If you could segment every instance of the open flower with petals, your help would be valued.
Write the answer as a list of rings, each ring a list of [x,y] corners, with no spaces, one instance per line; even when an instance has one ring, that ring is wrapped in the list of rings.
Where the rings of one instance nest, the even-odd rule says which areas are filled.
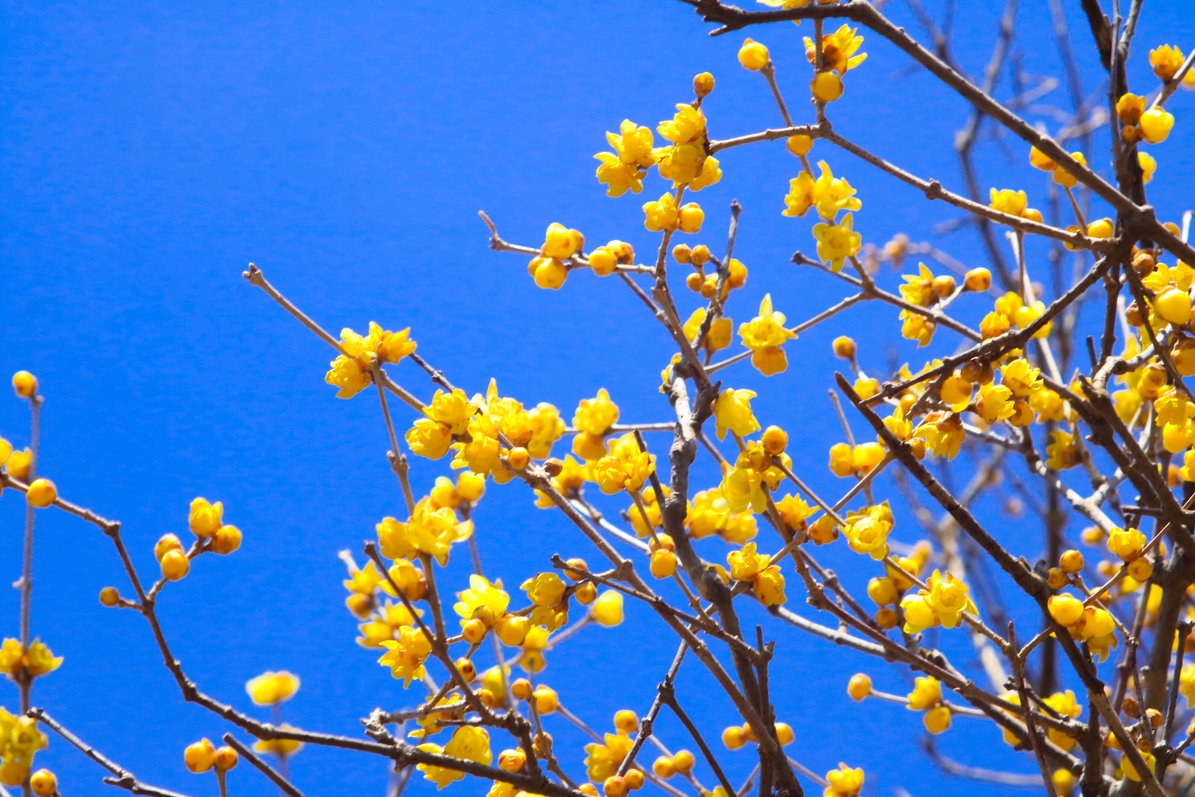
[[[813,233],[818,242],[817,247],[818,258],[830,264],[832,271],[836,273],[840,271],[846,258],[857,255],[861,247],[861,234],[853,232],[853,216],[848,212],[839,224],[823,223],[814,225]]]
[[[727,429],[741,438],[761,429],[751,410],[750,400],[757,396],[754,391],[742,389],[727,389],[722,392],[715,401],[714,412],[716,423],[716,433],[719,440],[724,440]]]
[[[861,202],[855,195],[856,191],[845,178],[835,178],[828,164],[823,160],[818,162],[821,174],[813,184],[812,193],[813,203],[821,217],[828,222],[833,222],[840,211],[856,211],[861,209]]]
[[[466,725],[457,728],[449,742],[443,748],[433,743],[426,743],[418,745],[419,750],[477,763],[489,766],[492,761],[488,732],[483,728]],[[431,764],[419,763],[416,768],[423,773],[426,779],[437,784],[437,790],[464,778],[465,773],[456,769]]]
[[[502,588],[502,581],[491,582],[481,575],[471,574],[469,578],[469,588],[457,593],[458,601],[454,606],[454,611],[461,617],[463,622],[473,618],[481,619],[488,627],[493,627],[506,613],[510,600],[509,594]]]
[[[388,650],[377,660],[380,664],[390,667],[393,677],[404,681],[404,688],[408,687],[412,679],[421,679],[425,674],[424,663],[431,651],[432,642],[421,629],[409,626],[399,628],[398,638],[393,640],[383,640],[380,645]]]
[[[855,55],[863,41],[863,37],[856,35],[858,29],[843,25],[837,30],[822,37],[822,60],[824,69],[832,70],[841,75],[861,64],[867,57],[866,53]],[[816,47],[812,39],[805,36],[804,40],[807,58],[811,64],[815,63],[816,55]]]

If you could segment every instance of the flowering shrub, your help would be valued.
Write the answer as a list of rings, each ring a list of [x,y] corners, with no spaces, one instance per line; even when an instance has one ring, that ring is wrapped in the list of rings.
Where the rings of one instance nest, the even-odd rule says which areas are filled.
[[[1184,379],[1195,374],[1194,252],[1187,242],[1189,214],[1177,225],[1145,201],[1159,164],[1150,150],[1168,140],[1176,120],[1167,107],[1179,86],[1195,87],[1194,58],[1167,44],[1138,55],[1131,24],[1089,16],[1112,89],[1101,115],[1080,106],[1067,124],[1045,133],[965,77],[863,0],[762,0],[771,10],[743,10],[712,0],[688,0],[717,33],[786,34],[775,23],[804,20],[813,29],[795,58],[748,37],[737,54],[741,68],[758,73],[774,97],[778,127],[718,138],[735,120],[718,118],[715,77],[705,72],[654,127],[625,119],[597,155],[596,177],[634,240],[596,243],[562,222],[548,222],[542,242],[509,243],[484,212],[492,249],[519,257],[540,289],[584,290],[585,280],[621,281],[675,345],[654,389],[669,413],[653,423],[629,422],[607,388],[568,407],[525,403],[488,384],[456,385],[450,363],[428,363],[416,342],[437,330],[387,329],[373,321],[331,336],[251,264],[243,276],[334,351],[325,379],[340,399],[378,402],[402,504],[361,549],[345,553],[346,628],[364,650],[358,666],[387,668],[404,709],[363,711],[361,736],[336,735],[288,725],[281,706],[300,690],[299,674],[269,670],[245,684],[249,701],[272,712],[268,723],[210,696],[183,671],[156,610],[199,557],[235,555],[243,542],[234,508],[197,496],[188,507],[188,534],[128,542],[106,509],[79,507],[41,472],[36,456],[42,399],[35,375],[16,372],[12,388],[31,411],[30,445],[22,450],[0,437],[4,499],[27,502],[20,630],[0,646],[0,669],[18,686],[18,705],[0,712],[0,784],[42,796],[59,793],[57,777],[34,761],[53,736],[80,749],[133,794],[172,794],[141,782],[33,703],[33,686],[63,663],[29,628],[34,527],[41,512],[65,511],[110,537],[128,585],[103,589],[101,604],[141,614],[181,694],[229,723],[221,747],[204,737],[181,751],[191,773],[214,773],[221,794],[242,791],[231,773],[243,757],[287,795],[300,793],[286,765],[309,744],[387,760],[400,791],[416,774],[440,789],[467,780],[493,797],[607,795],[650,789],[672,794],[860,795],[867,749],[843,746],[850,761],[821,776],[802,765],[796,739],[825,729],[775,712],[776,670],[801,632],[875,658],[876,669],[843,685],[854,701],[889,700],[917,713],[928,737],[948,733],[956,722],[987,723],[1036,769],[1036,784],[1053,794],[1174,794],[1195,772],[1185,751],[1195,736],[1183,713],[1195,699],[1191,598],[1195,577],[1195,399]],[[975,120],[997,124],[1042,177],[1035,185],[953,191],[857,145],[833,127],[835,107],[875,63],[862,48],[865,37],[882,37],[973,105]],[[794,324],[780,289],[745,307],[736,294],[753,274],[734,254],[741,208],[732,204],[726,242],[711,238],[706,224],[722,212],[692,199],[707,187],[739,179],[718,157],[729,150],[783,141],[794,175],[772,210],[801,243],[792,265],[844,287],[841,300]],[[653,613],[674,658],[649,705],[626,706],[607,723],[586,715],[547,667],[570,636],[619,626],[630,610]],[[776,391],[804,392],[801,335],[816,326],[834,327],[855,305],[869,305],[924,354],[905,364],[885,363],[878,341],[836,337],[832,352],[844,361],[827,418],[842,425],[842,440],[814,456],[807,441],[808,418],[757,416],[758,391],[735,385],[753,369]],[[867,199],[849,181],[861,169],[877,169],[970,216],[990,250],[989,267],[964,268],[938,249],[902,238],[866,242]],[[494,531],[472,516],[490,490],[523,491],[527,501],[560,517],[566,554],[532,562],[512,581],[487,570],[476,540]],[[993,534],[977,503],[1004,478],[1036,502],[1037,549],[1018,549]],[[683,668],[704,669],[735,711],[731,719],[693,715],[674,683]],[[931,647],[931,633],[967,638],[976,656],[964,662]],[[851,551],[853,571],[841,580],[818,559],[823,545]],[[819,466],[842,481],[841,494],[818,494],[801,476]],[[1157,82],[1129,87],[1123,61],[1147,59]],[[593,738],[579,750],[553,743],[567,722]],[[158,572],[139,571],[126,546],[152,548]],[[804,113],[791,114],[780,77],[798,84]],[[976,474],[963,490],[948,487],[952,461]],[[452,558],[469,557],[473,573],[455,582],[445,569]],[[1012,620],[995,584],[1033,612]],[[688,735],[668,739],[656,723],[667,711]],[[411,469],[437,474],[426,495],[413,491]],[[741,749],[752,751],[743,776],[730,763]],[[913,678],[912,691],[897,690],[895,669]],[[1073,278],[1039,279],[1072,263]],[[639,215],[625,195],[647,193]],[[768,621],[752,634],[744,617]]]

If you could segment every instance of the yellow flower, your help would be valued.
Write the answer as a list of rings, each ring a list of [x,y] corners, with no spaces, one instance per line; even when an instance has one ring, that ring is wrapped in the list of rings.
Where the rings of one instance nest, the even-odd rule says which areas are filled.
[[[431,743],[418,744],[418,750],[483,764],[488,767],[492,761],[488,732],[482,728],[474,726],[464,726],[457,728],[447,745],[442,748],[438,745]],[[437,784],[437,789],[441,789],[449,784],[464,779],[464,773],[452,768],[420,763],[416,768],[423,773],[426,779]]]
[[[425,670],[423,665],[431,650],[431,641],[421,629],[408,626],[400,628],[397,640],[382,640],[381,646],[387,648],[387,652],[382,655],[377,662],[390,668],[394,678],[404,680],[404,688],[408,687],[412,679],[424,677]]]
[[[599,595],[592,606],[592,615],[595,621],[606,627],[613,627],[622,624],[624,617],[622,593],[612,590],[608,590]]]
[[[727,556],[727,560],[731,577],[736,580],[743,581],[752,581],[761,573],[766,570],[771,563],[771,555],[756,553],[756,543],[747,543],[741,550],[730,552]]]
[[[210,503],[202,497],[197,497],[191,502],[189,516],[189,528],[196,536],[202,539],[212,537],[216,534],[223,525],[222,516],[222,502]]]
[[[54,657],[50,650],[36,638],[24,652],[23,659],[24,668],[28,675],[34,677],[46,674],[55,670],[63,663],[63,657]]]
[[[818,257],[829,263],[833,272],[837,273],[842,269],[844,260],[857,254],[861,246],[861,234],[853,232],[853,215],[847,212],[840,224],[823,223],[814,225],[813,233],[818,242],[817,249]]]
[[[554,573],[542,573],[522,583],[521,588],[527,591],[529,599],[537,606],[553,606],[559,603],[565,594],[566,586],[559,576]]]
[[[818,165],[821,173],[813,185],[813,203],[821,217],[828,222],[833,222],[839,212],[844,210],[855,211],[861,209],[861,201],[854,196],[856,192],[844,178],[835,178],[826,162],[819,160]]]
[[[916,677],[914,690],[907,697],[908,708],[912,710],[924,711],[938,705],[942,701],[941,683],[932,676]]]
[[[490,582],[481,575],[471,574],[469,578],[469,588],[457,593],[458,601],[454,606],[454,610],[462,619],[462,623],[473,618],[479,618],[488,627],[492,627],[505,615],[511,598],[502,588],[502,581]]]
[[[807,172],[803,171],[795,178],[791,179],[789,191],[785,198],[786,207],[782,215],[792,217],[799,217],[804,215],[814,203],[814,189],[815,179]]]
[[[722,317],[712,321],[704,342],[705,349],[711,352],[723,349],[730,345],[732,334],[732,321],[728,318]],[[707,316],[705,308],[698,307],[691,315],[682,328],[687,339],[695,346],[698,333]]]
[[[916,429],[916,433],[924,439],[928,450],[938,456],[944,456],[948,459],[952,459],[958,454],[965,436],[965,432],[961,420],[955,415],[930,414]]]
[[[640,193],[642,189],[642,179],[646,174],[636,166],[624,163],[616,155],[606,152],[601,152],[593,156],[601,162],[596,171],[596,177],[600,183],[607,186],[607,195],[613,197],[623,196],[628,190],[634,193]]]
[[[1127,528],[1113,527],[1108,534],[1107,545],[1109,551],[1125,561],[1137,557],[1147,542],[1146,536],[1138,529],[1133,527]]]
[[[654,152],[658,160],[658,165],[660,176],[673,182],[673,188],[687,184],[691,181],[696,180],[703,170],[707,156],[702,143],[687,143],[658,149]]]
[[[1051,433],[1051,441],[1047,446],[1047,467],[1054,470],[1061,470],[1073,467],[1079,464],[1079,454],[1073,435],[1063,430],[1056,430]]]
[[[886,503],[870,507],[861,512],[852,512],[847,515],[843,532],[851,549],[858,553],[867,554],[877,561],[887,556],[889,549],[886,540],[893,526],[893,520],[891,512]]]
[[[372,374],[370,368],[355,358],[339,354],[331,363],[331,367],[325,378],[325,382],[338,388],[337,398],[350,398],[369,386],[372,382]]]
[[[1156,76],[1163,82],[1168,82],[1174,79],[1185,59],[1181,49],[1173,45],[1162,45],[1149,52],[1149,62]]]
[[[391,558],[410,558],[413,551],[433,556],[442,566],[447,563],[451,544],[469,539],[473,530],[472,520],[460,520],[451,508],[435,506],[429,498],[423,498],[417,503],[410,519],[405,523],[387,517],[378,527],[379,541],[385,555]]]
[[[785,580],[779,566],[771,565],[754,579],[753,589],[758,599],[766,606],[774,606],[783,604],[787,600],[784,592]]]
[[[606,388],[601,388],[594,399],[582,399],[579,403],[573,418],[573,425],[581,431],[596,436],[603,436],[618,419],[620,414],[619,407],[612,402]]]
[[[961,615],[964,611],[975,613],[975,608],[969,597],[966,585],[948,572],[943,576],[936,568],[927,582],[929,589],[928,600],[942,626],[946,628],[956,628],[961,621]]]
[[[823,69],[833,70],[841,75],[861,64],[866,58],[867,54],[854,55],[863,42],[863,37],[856,35],[857,30],[844,25],[832,34],[824,35],[822,39],[822,49]],[[815,44],[812,39],[804,37],[807,58],[811,64],[815,62],[816,54]]]
[[[679,222],[678,210],[673,194],[665,193],[658,200],[646,203],[642,206],[645,214],[645,228],[650,231],[664,231],[677,229]]]
[[[860,768],[851,769],[844,763],[839,763],[839,769],[827,772],[825,778],[827,785],[823,793],[825,797],[856,797],[861,793],[864,780],[864,771]]]
[[[246,682],[245,688],[253,703],[260,706],[269,705],[276,705],[289,699],[299,690],[300,682],[298,677],[287,671],[268,671]]]
[[[621,732],[617,734],[604,734],[604,744],[592,743],[585,746],[586,757],[584,761],[589,779],[600,784],[616,773],[619,767],[633,746],[633,742],[627,734]]]
[[[723,440],[728,429],[737,436],[744,437],[760,429],[760,425],[752,413],[750,402],[757,394],[753,391],[742,389],[727,389],[720,394],[715,402],[714,411],[716,422],[716,433],[719,440]]]
[[[657,129],[661,136],[675,144],[684,144],[700,140],[706,135],[706,121],[702,112],[691,105],[685,104],[678,104],[676,113],[672,119],[660,123]]]
[[[428,418],[445,426],[455,435],[464,433],[468,427],[468,423],[478,409],[476,402],[470,400],[462,390],[457,388],[448,393],[438,389],[430,404],[421,411]]]
[[[653,155],[653,134],[649,128],[637,125],[629,119],[624,119],[620,125],[620,130],[618,134],[607,132],[606,136],[608,141],[622,163],[646,169],[656,162]]]
[[[990,207],[996,211],[1019,217],[1023,214],[1028,205],[1027,194],[1024,190],[1016,191],[1009,189],[1001,189],[991,188],[989,192],[990,198]]]
[[[443,457],[448,451],[452,443],[453,437],[449,427],[428,418],[418,418],[405,435],[405,439],[414,454],[435,460]]]
[[[755,352],[780,346],[787,341],[797,336],[783,326],[787,316],[774,310],[770,293],[762,299],[758,315],[750,321],[740,325],[738,331],[744,345]]]
[[[254,742],[253,749],[258,752],[265,753],[272,753],[280,757],[292,755],[302,748],[303,744],[299,740],[279,738],[270,740],[259,740]],[[278,726],[280,730],[291,731],[298,730],[285,722]]]

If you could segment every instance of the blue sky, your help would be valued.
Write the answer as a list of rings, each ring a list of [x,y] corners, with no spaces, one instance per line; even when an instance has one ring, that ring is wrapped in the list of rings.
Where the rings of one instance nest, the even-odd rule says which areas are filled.
[[[779,125],[764,81],[737,66],[738,34],[712,40],[685,4],[607,1],[582,3],[6,3],[0,34],[0,336],[0,371],[33,370],[45,395],[42,466],[66,498],[121,521],[138,565],[153,572],[152,543],[164,532],[184,533],[188,502],[198,494],[221,501],[246,540],[234,557],[204,557],[159,603],[164,624],[186,669],[210,694],[251,711],[242,682],[266,669],[292,669],[304,679],[286,717],[302,727],[352,734],[370,709],[410,706],[411,697],[353,641],[356,629],[343,607],[341,548],[358,551],[380,517],[400,511],[379,410],[370,393],[342,402],[322,380],[331,352],[239,276],[250,260],[327,329],[410,326],[422,354],[472,392],[496,376],[503,391],[531,405],[550,400],[569,417],[578,400],[607,386],[628,421],[667,421],[670,409],[654,388],[670,352],[667,338],[620,283],[577,274],[557,293],[536,289],[521,257],[490,252],[477,210],[486,209],[509,241],[537,245],[551,220],[582,229],[591,243],[620,238],[651,250],[638,205],[664,191],[654,176],[641,196],[609,200],[593,178],[594,154],[623,117],[652,126],[689,98],[692,75],[709,69],[719,85],[705,106],[715,138]],[[35,686],[34,701],[148,782],[190,793],[214,793],[214,782],[183,770],[182,747],[226,729],[213,715],[182,703],[138,615],[100,608],[95,593],[123,580],[111,544],[94,529],[58,512],[38,514],[33,628],[67,663]],[[843,760],[867,768],[870,794],[927,791],[937,774],[918,757],[919,718],[896,705],[851,705],[843,692],[850,673],[867,668],[888,692],[908,691],[904,677],[835,647],[776,629],[784,657],[775,668],[779,715],[797,729],[796,758],[821,773]],[[736,253],[751,269],[750,281],[729,309],[736,321],[751,316],[765,291],[796,322],[846,295],[843,284],[788,264],[793,249],[813,250],[808,221],[778,215],[797,163],[776,143],[726,153],[723,183],[700,193],[708,231],[694,238],[719,250],[731,198],[745,206]],[[830,109],[837,130],[915,172],[962,186],[950,141],[969,114],[962,101],[909,69],[907,59],[867,34],[868,62],[847,77],[847,95]],[[792,343],[790,372],[767,382],[745,367],[727,372],[728,383],[759,390],[758,416],[801,433],[796,466],[829,495],[842,489],[824,470],[825,450],[842,436],[825,396],[835,367],[827,342],[845,332],[860,339],[864,366],[879,376],[893,356],[907,358],[894,315],[864,307]],[[622,629],[584,633],[551,658],[546,680],[599,731],[619,707],[645,711],[675,648],[657,645],[659,625],[639,606]],[[479,543],[488,570],[514,584],[548,565],[549,554],[584,555],[583,539],[558,516],[534,509],[524,487],[493,488],[477,512]],[[938,244],[968,266],[986,264],[973,233],[936,234],[954,215],[841,152],[814,149],[858,188],[864,204],[854,227],[879,246],[897,232]],[[387,775],[381,763],[308,748],[292,765],[298,784],[311,794],[380,794]],[[1169,143],[1154,149],[1161,168],[1150,200],[1173,219],[1193,164],[1180,150],[1193,97],[1180,93],[1171,106],[1179,121]],[[801,30],[785,25],[753,34],[770,46],[794,116],[810,120]],[[1027,166],[1024,145],[1006,138],[980,156],[981,184],[1023,188],[1043,207],[1047,179]],[[992,729],[960,718],[940,746],[969,763],[1031,771],[1033,761],[1003,752]],[[961,4],[954,52],[971,75],[983,69],[995,32],[998,4]],[[1061,74],[1045,10],[1025,3],[1016,45],[1028,74]],[[1181,0],[1148,3],[1137,42],[1191,47],[1195,28]],[[57,739],[37,760],[58,772],[67,795],[97,792],[101,771]],[[24,504],[12,493],[0,499],[0,578],[16,579]],[[696,668],[685,668],[679,686],[711,734],[730,716]],[[23,446],[28,439],[26,407],[0,397],[0,434]],[[1085,28],[1071,32],[1088,95],[1103,90]],[[872,572],[842,545],[818,555],[861,585]],[[16,635],[17,593],[0,594],[0,634]],[[583,738],[557,722],[557,749],[579,764]],[[257,793],[265,784],[245,766],[233,773],[233,794]],[[415,489],[427,489],[446,463],[416,462]],[[407,363],[394,374],[422,397],[432,390]],[[1140,58],[1131,71],[1133,89],[1152,90],[1155,82]],[[465,557],[457,555],[441,583],[464,587]],[[890,4],[895,20],[919,31],[904,4]],[[669,745],[688,746],[677,727],[664,726]],[[16,688],[0,685],[0,704],[15,705]],[[750,755],[740,752],[730,767],[744,777]],[[1040,102],[1068,104],[1061,88]],[[965,661],[965,645],[940,640]]]

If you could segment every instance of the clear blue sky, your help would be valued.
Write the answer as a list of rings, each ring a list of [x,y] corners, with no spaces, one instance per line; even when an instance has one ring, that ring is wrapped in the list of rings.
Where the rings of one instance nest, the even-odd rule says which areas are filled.
[[[609,200],[593,178],[593,155],[624,116],[652,126],[689,98],[692,74],[710,69],[719,83],[706,108],[715,138],[778,124],[764,81],[734,60],[742,34],[714,39],[683,3],[212,2],[202,3],[7,3],[0,31],[0,371],[33,370],[45,393],[42,466],[66,498],[121,520],[138,565],[153,573],[152,543],[164,532],[185,533],[188,502],[197,494],[221,501],[246,540],[234,557],[205,557],[160,600],[163,622],[187,671],[210,694],[251,711],[242,683],[265,669],[292,669],[304,682],[286,717],[305,728],[352,734],[370,709],[410,706],[411,697],[353,641],[357,630],[343,607],[341,548],[358,550],[382,515],[400,513],[400,497],[385,461],[385,429],[371,394],[341,402],[322,381],[331,352],[239,276],[250,260],[326,328],[411,327],[420,352],[472,391],[492,377],[524,403],[555,402],[569,417],[577,400],[607,386],[629,421],[667,420],[669,409],[655,387],[670,350],[664,334],[618,282],[577,275],[558,293],[534,288],[521,257],[491,253],[476,211],[486,209],[509,240],[536,245],[551,220],[581,229],[592,243],[620,237],[650,250],[638,205],[664,190],[654,176],[642,196]],[[33,628],[67,662],[36,685],[33,700],[148,782],[190,793],[214,793],[214,780],[190,775],[181,764],[184,744],[227,730],[215,716],[181,702],[139,615],[99,607],[99,588],[124,584],[111,544],[93,528],[58,512],[39,514]],[[857,655],[778,629],[781,655],[772,679],[780,716],[796,728],[795,756],[820,773],[844,760],[867,769],[870,794],[927,793],[936,775],[917,753],[920,718],[896,705],[851,705],[843,692],[850,673],[867,668],[885,690],[907,692],[906,679]],[[727,153],[722,184],[702,192],[709,242],[719,248],[731,197],[745,206],[737,254],[752,270],[730,313],[749,318],[766,290],[795,322],[846,294],[842,284],[787,264],[794,248],[812,249],[808,222],[779,216],[795,162],[778,143]],[[918,173],[962,186],[950,144],[968,109],[868,34],[868,58],[830,111],[838,130]],[[631,607],[623,629],[586,633],[551,658],[546,678],[592,726],[607,731],[615,708],[645,710],[674,649],[642,607]],[[831,495],[841,489],[824,470],[826,448],[841,437],[825,395],[834,367],[827,341],[843,332],[884,342],[863,346],[864,366],[883,373],[898,327],[894,315],[863,308],[792,343],[790,372],[771,381],[757,413],[803,436],[796,466]],[[554,553],[584,554],[583,542],[561,517],[534,509],[525,488],[491,489],[476,518],[486,568],[515,586]],[[843,153],[816,148],[861,194],[855,228],[879,246],[897,232],[936,242],[969,266],[985,264],[972,232],[932,237],[953,215]],[[381,794],[385,764],[309,748],[292,764],[297,783],[310,794]],[[1151,199],[1172,219],[1194,164],[1182,155],[1193,96],[1181,94],[1172,105],[1179,122],[1169,143],[1155,150],[1162,170]],[[959,718],[941,748],[965,762],[1032,772],[1033,761],[1004,752],[993,729]],[[769,45],[797,119],[812,118],[801,96],[808,77],[799,30],[787,25],[753,34]],[[1021,143],[1005,139],[981,158],[982,184],[1028,188],[1033,205],[1044,205],[1045,177],[1029,169]],[[998,3],[960,3],[955,54],[972,75],[982,70],[994,38]],[[1016,47],[1029,74],[1061,74],[1044,7],[1025,2]],[[1147,3],[1137,42],[1195,45],[1195,28],[1182,0]],[[99,793],[100,770],[56,738],[37,762],[57,770],[67,795]],[[17,579],[24,502],[13,493],[0,498],[0,580]],[[679,689],[713,735],[730,716],[696,669],[685,668]],[[27,443],[27,409],[13,398],[0,398],[0,435]],[[841,545],[818,554],[860,586],[873,570]],[[1072,31],[1088,94],[1102,89],[1086,29]],[[557,753],[579,765],[583,738],[557,721]],[[17,634],[17,593],[0,593],[0,636]],[[233,794],[259,794],[266,784],[244,764],[233,775]],[[414,481],[424,490],[447,466],[418,461]],[[461,589],[467,562],[458,554],[440,584]],[[425,398],[430,386],[407,364],[395,374]],[[745,367],[727,375],[733,387],[760,387],[763,380]],[[1139,59],[1132,72],[1137,91],[1155,85]],[[891,3],[894,19],[919,31],[903,3]],[[736,781],[751,768],[746,751],[733,758]],[[0,684],[0,703],[14,708],[17,690]],[[942,645],[966,663],[965,646],[943,637]],[[666,724],[669,745],[692,746]],[[1041,101],[1070,106],[1061,88]]]

